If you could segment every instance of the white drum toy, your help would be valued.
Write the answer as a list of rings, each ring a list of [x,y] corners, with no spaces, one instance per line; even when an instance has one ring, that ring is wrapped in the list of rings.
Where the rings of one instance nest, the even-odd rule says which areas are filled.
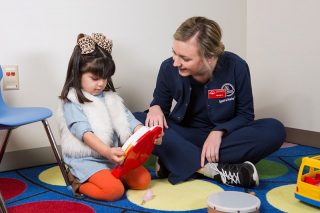
[[[208,212],[211,213],[225,213],[229,212],[244,213],[257,213],[259,212],[259,208],[261,203],[259,199],[255,196],[247,193],[234,191],[224,191],[220,192],[214,193],[209,196],[207,201],[208,203]]]

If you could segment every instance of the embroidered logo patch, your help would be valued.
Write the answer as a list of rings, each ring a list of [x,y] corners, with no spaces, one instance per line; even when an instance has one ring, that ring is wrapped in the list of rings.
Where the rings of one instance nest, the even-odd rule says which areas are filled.
[[[220,88],[226,91],[226,96],[228,97],[232,96],[235,92],[235,90],[233,85],[229,83],[226,83]]]

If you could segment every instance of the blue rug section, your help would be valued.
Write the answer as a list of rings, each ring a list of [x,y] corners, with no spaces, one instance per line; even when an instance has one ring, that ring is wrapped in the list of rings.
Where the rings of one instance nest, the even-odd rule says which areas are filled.
[[[139,212],[148,212],[159,213],[170,212],[153,209],[149,209],[141,207],[130,202],[125,195],[119,200],[114,202],[104,202],[91,199],[83,196],[79,197],[74,196],[65,186],[56,186],[45,183],[39,180],[38,177],[41,172],[57,165],[52,163],[52,165],[48,165],[17,170],[0,173],[0,178],[14,178],[24,182],[27,186],[26,190],[21,194],[13,198],[6,201],[7,208],[31,202],[35,202],[51,200],[60,200],[78,202],[91,207],[97,212],[124,212],[128,213]],[[300,145],[286,148],[282,148],[257,164],[258,174],[264,174],[260,176],[260,185],[257,187],[248,191],[254,192],[261,202],[260,212],[282,212],[267,201],[266,195],[271,190],[277,187],[290,184],[295,184],[299,167],[296,163],[303,157],[308,156],[320,155],[320,149]],[[233,187],[224,185],[207,178],[202,178],[204,180],[218,185],[226,191],[244,191],[244,189],[240,187]],[[207,212],[207,208],[190,211],[182,211],[180,212],[202,213]],[[277,170],[269,167],[264,165],[272,165],[279,168]],[[151,171],[152,177],[156,178],[153,171]],[[282,172],[280,176],[277,176],[280,170]]]
[[[294,161],[299,160],[303,157],[309,156],[320,155],[320,149],[306,146],[302,146],[297,146],[285,148],[282,148],[266,158],[266,159],[271,161],[276,162],[287,167],[288,171],[284,175],[277,177],[269,179],[260,179],[260,183],[258,187],[254,189],[256,196],[260,199],[261,203],[260,212],[282,212],[274,207],[268,202],[266,198],[266,194],[271,190],[275,188],[280,186],[292,184],[296,184],[297,178],[297,174],[299,170],[299,166]],[[260,168],[259,173],[263,172],[264,168]],[[320,213],[320,208],[319,211]]]

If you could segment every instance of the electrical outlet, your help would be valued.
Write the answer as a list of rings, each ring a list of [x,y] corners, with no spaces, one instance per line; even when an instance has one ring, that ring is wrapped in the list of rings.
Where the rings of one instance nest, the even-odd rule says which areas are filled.
[[[18,90],[19,88],[19,78],[18,65],[2,65],[3,75],[3,90]]]

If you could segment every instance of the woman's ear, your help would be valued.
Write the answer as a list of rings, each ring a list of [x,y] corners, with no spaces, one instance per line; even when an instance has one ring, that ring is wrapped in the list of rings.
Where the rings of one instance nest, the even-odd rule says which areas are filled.
[[[210,65],[216,62],[216,58],[217,57],[214,56],[207,58],[208,65],[209,63]]]
[[[208,69],[212,70],[216,65],[217,61],[217,57],[213,56],[211,57],[209,57],[205,59],[205,63],[208,68]]]

